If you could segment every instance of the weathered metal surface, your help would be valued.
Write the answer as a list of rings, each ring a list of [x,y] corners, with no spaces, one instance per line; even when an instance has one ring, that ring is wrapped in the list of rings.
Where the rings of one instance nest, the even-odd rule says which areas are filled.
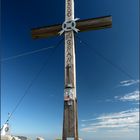
[[[95,30],[100,29],[108,28],[112,27],[112,16],[104,16],[106,17],[101,17],[88,19],[76,21],[76,28],[80,30],[80,32]],[[32,37],[33,39],[46,38],[56,36],[58,36],[60,31],[62,30],[62,26],[61,24],[57,24],[55,25],[49,26],[37,28],[32,29]]]

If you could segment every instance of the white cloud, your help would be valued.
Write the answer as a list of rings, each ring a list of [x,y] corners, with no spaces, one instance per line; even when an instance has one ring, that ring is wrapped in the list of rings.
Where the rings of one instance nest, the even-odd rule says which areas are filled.
[[[115,96],[114,98],[121,101],[139,101],[140,100],[139,97],[139,91],[137,90],[135,91],[134,91],[123,96],[118,97],[120,96]]]
[[[140,83],[139,82],[139,80],[124,80],[126,81],[121,81],[119,86],[130,86],[136,84]]]
[[[106,99],[105,102],[110,102],[123,101],[133,101],[133,104],[139,104],[140,97],[139,94],[140,96],[140,91],[136,90],[130,93],[128,93],[122,96],[115,96],[114,99]]]
[[[99,116],[98,117],[84,120],[82,120],[80,121],[85,124],[80,125],[82,126],[81,131],[86,132],[97,132],[100,130],[102,130],[108,132],[117,132],[122,133],[129,132],[133,132],[139,129],[139,108],[135,108],[131,109],[119,112],[113,113],[104,114]],[[136,90],[132,92],[124,95],[122,96],[115,96],[114,99],[107,99],[106,102],[125,101],[132,101],[130,102],[135,103],[139,102],[140,99],[139,98],[140,91]],[[121,86],[128,86],[133,85],[139,83],[139,80],[126,80],[128,81],[124,81],[120,82]]]
[[[92,131],[96,132],[98,130],[103,129],[113,131],[111,130],[118,131],[118,130],[121,131],[126,132],[136,130],[134,129],[138,128],[139,124],[139,110],[137,107],[136,109],[132,109],[120,112],[115,113],[111,113],[99,116],[99,117],[92,119],[91,118],[89,123],[88,121],[88,123],[85,127],[81,129],[81,131],[88,132],[92,132]]]

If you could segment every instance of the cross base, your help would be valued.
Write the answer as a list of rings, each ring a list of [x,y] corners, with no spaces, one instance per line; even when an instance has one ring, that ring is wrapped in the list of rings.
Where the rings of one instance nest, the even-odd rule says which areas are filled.
[[[64,101],[64,113],[63,128],[63,133],[62,140],[68,140],[70,138],[74,140],[78,140],[78,122],[77,107],[77,100],[75,99],[72,101],[72,105],[68,105],[68,101]]]

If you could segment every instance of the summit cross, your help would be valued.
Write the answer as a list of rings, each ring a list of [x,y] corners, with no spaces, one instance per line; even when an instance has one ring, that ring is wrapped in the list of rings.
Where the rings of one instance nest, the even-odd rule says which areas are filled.
[[[63,129],[62,140],[66,140],[70,138],[77,140],[79,139],[78,132],[78,120],[77,105],[76,86],[76,71],[75,52],[75,43],[74,34],[80,32],[88,31],[93,30],[108,28],[112,27],[112,18],[111,16],[107,16],[82,20],[78,20],[80,19],[74,17],[74,0],[65,0],[65,20],[63,24],[58,24],[50,26],[41,27],[32,29],[32,38],[35,39],[45,38],[52,37],[64,34],[65,38],[65,74],[64,93],[64,106],[63,125]]]

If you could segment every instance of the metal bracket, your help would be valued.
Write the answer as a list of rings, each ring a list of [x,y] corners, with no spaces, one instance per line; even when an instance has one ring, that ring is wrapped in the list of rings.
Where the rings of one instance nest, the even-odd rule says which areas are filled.
[[[79,18],[75,18],[77,19],[66,21],[65,20],[63,24],[62,25],[62,29],[59,33],[61,36],[64,32],[71,31],[72,31],[72,30],[76,32],[76,34],[79,30],[80,32],[80,30],[76,28],[76,21],[80,19]]]

